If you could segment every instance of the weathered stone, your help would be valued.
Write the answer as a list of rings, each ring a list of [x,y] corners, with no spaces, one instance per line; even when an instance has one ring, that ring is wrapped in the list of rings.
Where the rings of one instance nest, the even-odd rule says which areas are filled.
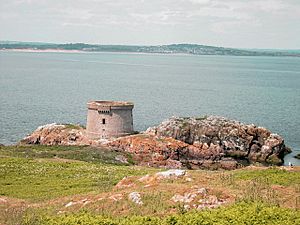
[[[197,194],[191,193],[186,193],[183,195],[176,194],[170,199],[175,202],[189,203],[193,201],[197,196]]]
[[[209,117],[200,119],[192,118],[183,118],[173,117],[157,126],[149,128],[146,133],[150,135],[155,135],[159,138],[170,137],[189,144],[185,149],[187,148],[188,150],[185,156],[185,160],[179,159],[180,161],[184,161],[183,165],[189,164],[191,168],[195,167],[216,169],[217,168],[232,169],[240,166],[237,160],[243,160],[243,162],[258,162],[270,164],[282,164],[284,154],[290,151],[284,144],[283,138],[276,134],[273,134],[265,128],[256,126],[252,124],[246,125],[237,121],[225,119],[224,117],[210,116]],[[228,160],[229,157],[233,160]]]
[[[90,145],[95,144],[98,142],[88,139],[85,134],[85,129],[79,126],[73,125],[65,125],[57,124],[53,123],[38,127],[33,133],[21,140],[20,144],[30,144],[53,145]]]
[[[128,195],[129,200],[130,200],[136,204],[141,205],[143,205],[143,202],[142,202],[140,193],[136,192],[133,192]]]
[[[285,154],[291,151],[285,146],[283,138],[277,134],[273,134],[265,128],[256,126],[252,124],[246,125],[237,121],[227,119],[223,117],[210,116],[206,118],[183,118],[173,117],[163,122],[158,126],[149,128],[142,134],[127,136],[104,141],[100,140],[91,140],[86,136],[86,132],[84,128],[77,126],[50,124],[40,127],[30,135],[21,141],[22,144],[63,145],[104,145],[110,148],[131,153],[135,162],[139,165],[178,169],[180,168],[201,169],[234,169],[250,163],[257,162],[265,164],[270,164],[281,165]],[[127,159],[118,157],[117,160],[125,162]]]
[[[128,161],[127,158],[125,156],[121,155],[117,155],[115,158],[115,160],[116,160],[122,163],[126,163],[127,165]]]
[[[176,169],[173,169],[169,170],[161,172],[156,173],[156,176],[164,178],[175,178],[183,176],[187,173],[186,172],[185,170]]]
[[[119,201],[123,199],[123,195],[121,194],[115,194],[107,198],[112,200],[115,201]]]
[[[281,159],[275,154],[273,154],[269,156],[266,160],[267,163],[273,165],[282,165],[283,162],[282,159]]]
[[[115,188],[119,189],[123,188],[127,188],[130,187],[135,186],[134,182],[130,179],[132,177],[124,177],[123,179],[116,184]]]
[[[113,137],[122,136],[133,133],[133,125],[132,110],[134,106],[132,102],[108,101],[91,101],[87,103],[88,108],[87,121],[87,127],[86,131],[87,135],[90,139],[100,139]]]

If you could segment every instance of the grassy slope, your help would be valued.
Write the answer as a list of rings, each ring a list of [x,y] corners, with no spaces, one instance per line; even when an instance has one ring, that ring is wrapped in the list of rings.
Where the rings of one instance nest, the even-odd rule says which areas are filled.
[[[126,176],[147,174],[147,170],[136,167],[134,168],[114,160],[118,153],[95,148],[85,147],[39,146],[28,146],[18,147],[10,146],[8,147],[0,147],[0,195],[32,201],[39,201],[63,196],[89,192],[94,191],[100,192],[107,191],[111,188],[121,179]]]
[[[101,164],[93,164],[84,162],[56,161],[16,158],[0,158],[1,162],[0,174],[0,195],[3,195],[27,200],[36,201],[54,198],[61,196],[83,193],[94,191],[101,192],[110,190],[120,179],[127,175],[137,175],[146,174],[145,170],[128,168],[128,166],[117,166]]]
[[[113,188],[124,176],[134,176],[134,180],[142,175],[155,173],[158,169],[148,168],[143,168],[121,163],[114,159],[121,153],[87,147],[31,146],[16,147],[11,145],[6,147],[0,147],[0,199],[6,199],[8,203],[0,205],[0,223],[13,224],[19,224],[22,219],[24,224],[38,224],[42,223],[49,224],[119,224],[194,224],[220,224],[284,224],[294,224],[299,218],[299,212],[287,208],[296,208],[300,206],[300,171],[289,171],[272,168],[268,169],[247,169],[232,171],[188,171],[191,183],[181,179],[164,181],[147,188],[138,182],[135,186],[119,190]],[[208,189],[210,193],[222,196],[229,196],[228,199],[242,202],[228,207],[202,212],[190,212],[186,213],[181,204],[175,204],[169,200],[176,193],[184,193],[194,185],[199,185]],[[116,202],[108,199],[97,201],[103,197],[118,194],[126,195],[133,191],[138,191],[142,194],[144,205],[138,206],[132,203],[126,198]],[[94,202],[85,206],[81,205],[66,208],[65,204],[71,201],[79,201],[87,198]],[[169,215],[166,219],[161,219],[164,215]],[[57,215],[64,211],[65,216]],[[78,213],[83,209],[88,211]]]

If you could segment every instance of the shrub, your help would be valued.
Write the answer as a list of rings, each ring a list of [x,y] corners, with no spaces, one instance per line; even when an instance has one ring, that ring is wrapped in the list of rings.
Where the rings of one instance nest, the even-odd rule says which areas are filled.
[[[198,211],[192,211],[182,214],[175,214],[162,218],[154,216],[131,216],[116,218],[112,218],[108,216],[96,215],[88,212],[84,212],[76,214],[70,214],[59,216],[45,217],[39,220],[39,224],[44,225],[73,225],[77,224],[94,225],[112,225],[116,224],[125,225],[200,225],[254,225],[262,224],[267,225],[283,225],[281,224],[289,225],[300,224],[300,211],[283,208],[258,202],[242,202],[226,207],[221,207],[217,209]],[[34,225],[31,221],[36,222],[36,219],[28,219],[28,217],[24,219],[23,225]]]

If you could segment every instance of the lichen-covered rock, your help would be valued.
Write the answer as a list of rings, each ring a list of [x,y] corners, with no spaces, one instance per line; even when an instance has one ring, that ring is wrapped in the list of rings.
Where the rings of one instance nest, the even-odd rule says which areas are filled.
[[[241,165],[234,159],[229,157],[225,157],[217,145],[213,145],[209,146],[205,144],[202,150],[198,145],[190,145],[181,141],[166,137],[157,137],[152,135],[138,134],[119,138],[110,142],[108,145],[113,148],[131,153],[134,159],[139,165],[168,168],[177,169],[175,168],[206,169],[236,169]]]
[[[217,196],[208,194],[208,192],[206,188],[200,188],[196,186],[187,192],[186,192],[182,194],[175,194],[170,200],[176,203],[177,202],[184,203],[186,207],[184,208],[189,209],[197,209],[199,210],[209,208],[216,208],[226,203],[226,199],[218,198]]]
[[[136,192],[133,192],[128,195],[129,200],[130,200],[136,204],[140,205],[144,205],[143,204],[140,193]]]
[[[157,178],[158,177],[167,178],[175,178],[184,176],[186,173],[186,171],[185,170],[175,169],[171,169],[169,170],[156,173]]]
[[[49,124],[38,127],[34,132],[26,137],[22,140],[21,140],[20,144],[31,144],[52,145],[87,145],[96,144],[96,142],[87,138],[85,134],[85,129],[79,126],[73,125],[64,125],[58,124],[52,123],[54,124]]]
[[[150,166],[177,169],[181,168],[198,169],[235,169],[254,162],[259,162],[265,164],[278,165],[282,165],[284,155],[290,151],[285,145],[282,137],[262,127],[258,127],[252,124],[244,124],[234,120],[230,120],[223,117],[210,116],[202,118],[183,118],[173,117],[163,122],[158,126],[149,128],[142,134],[126,136],[115,139],[99,140],[92,140],[87,137],[85,129],[79,126],[73,125],[67,125],[49,124],[38,128],[30,135],[23,139],[20,143],[25,144],[60,145],[83,145],[106,146],[110,148],[128,152],[132,154],[133,160],[142,166]],[[120,161],[125,159],[120,158]]]
[[[120,150],[126,151],[132,154],[134,161],[138,162],[139,165],[146,166],[150,166],[170,168],[181,168],[182,164],[179,159],[183,156],[180,155],[184,153],[188,144],[171,138],[158,138],[154,136],[150,135],[138,134],[119,138],[108,143],[109,146]]]
[[[248,125],[234,120],[230,120],[223,117],[214,116],[210,116],[206,118],[183,118],[173,117],[163,122],[159,126],[148,128],[146,134],[157,136],[158,138],[167,137],[179,140],[190,145],[186,153],[187,158],[192,158],[198,160],[206,160],[208,164],[210,159],[214,163],[220,161],[224,162],[224,158],[227,158],[231,165],[230,167],[235,166],[233,161],[228,159],[244,159],[250,162],[259,162],[279,165],[283,163],[283,155],[290,151],[285,146],[283,138],[281,136],[272,133],[265,128],[256,126],[252,124]]]

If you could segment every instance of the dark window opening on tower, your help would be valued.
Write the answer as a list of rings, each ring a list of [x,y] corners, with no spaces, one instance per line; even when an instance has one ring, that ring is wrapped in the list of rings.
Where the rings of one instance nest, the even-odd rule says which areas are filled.
[[[106,123],[105,119],[102,119],[102,124],[105,124]]]

